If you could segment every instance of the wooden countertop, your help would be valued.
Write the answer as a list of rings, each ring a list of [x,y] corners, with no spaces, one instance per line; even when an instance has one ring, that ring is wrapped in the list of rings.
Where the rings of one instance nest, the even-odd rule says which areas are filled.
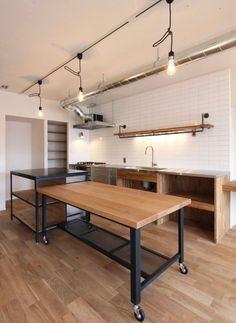
[[[236,180],[232,180],[234,181],[230,181],[224,184],[223,184],[222,188],[223,186],[223,191],[232,192],[236,192]]]
[[[190,204],[192,200],[185,198],[143,191],[133,189],[94,182],[82,182],[80,183],[75,183],[42,187],[38,189],[38,192],[66,203],[88,211],[110,220],[114,221],[123,225],[134,228],[140,228],[161,218]]]

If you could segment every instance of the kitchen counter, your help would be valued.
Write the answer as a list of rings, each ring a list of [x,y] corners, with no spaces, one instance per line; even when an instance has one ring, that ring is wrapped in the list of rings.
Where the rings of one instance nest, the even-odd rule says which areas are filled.
[[[166,168],[154,166],[154,167],[128,165],[110,164],[107,164],[103,165],[95,165],[91,167],[103,167],[107,168],[124,169],[138,171],[136,172],[141,171],[154,172],[164,174],[174,175],[193,176],[200,177],[215,178],[223,176],[228,176],[230,172],[226,171],[208,170],[180,169],[182,168]]]

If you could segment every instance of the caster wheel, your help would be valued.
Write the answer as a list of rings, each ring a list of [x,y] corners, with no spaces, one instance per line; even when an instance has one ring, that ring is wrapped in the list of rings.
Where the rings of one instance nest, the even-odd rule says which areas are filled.
[[[143,322],[145,318],[145,314],[143,310],[144,309],[138,308],[134,313],[134,315],[137,321],[142,322]]]
[[[43,237],[43,241],[46,246],[47,244],[48,246],[49,242],[46,237]]]
[[[188,274],[188,270],[187,266],[183,263],[180,263],[179,266],[180,273],[185,275]]]

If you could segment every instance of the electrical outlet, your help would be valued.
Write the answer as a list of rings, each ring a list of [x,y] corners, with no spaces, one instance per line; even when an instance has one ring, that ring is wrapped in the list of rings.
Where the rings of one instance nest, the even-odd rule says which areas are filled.
[[[123,163],[126,163],[126,157],[123,157]]]

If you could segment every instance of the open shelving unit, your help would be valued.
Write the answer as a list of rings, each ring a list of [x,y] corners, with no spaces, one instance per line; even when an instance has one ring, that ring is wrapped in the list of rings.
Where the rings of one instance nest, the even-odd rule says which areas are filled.
[[[67,167],[67,124],[65,123],[52,121],[48,121],[48,167],[55,167],[59,168],[63,167]]]
[[[118,138],[130,138],[141,137],[152,136],[163,135],[178,134],[191,133],[193,136],[197,134],[196,133],[205,131],[203,130],[205,129],[209,129],[214,127],[213,125],[209,124],[200,124],[196,125],[188,125],[179,127],[163,128],[154,129],[140,130],[128,132],[121,132],[115,133],[113,134],[120,137]]]
[[[214,125],[210,124],[205,124],[205,119],[209,117],[209,113],[202,113],[201,116],[201,123],[199,124],[188,125],[173,127],[162,128],[152,129],[141,130],[126,132],[122,132],[121,129],[126,129],[126,125],[120,125],[119,127],[119,131],[118,133],[114,133],[114,135],[119,136],[119,138],[131,138],[140,137],[155,136],[162,135],[181,134],[190,133],[193,135],[191,136],[196,136],[196,133],[202,132],[206,129],[209,129],[214,127]]]

